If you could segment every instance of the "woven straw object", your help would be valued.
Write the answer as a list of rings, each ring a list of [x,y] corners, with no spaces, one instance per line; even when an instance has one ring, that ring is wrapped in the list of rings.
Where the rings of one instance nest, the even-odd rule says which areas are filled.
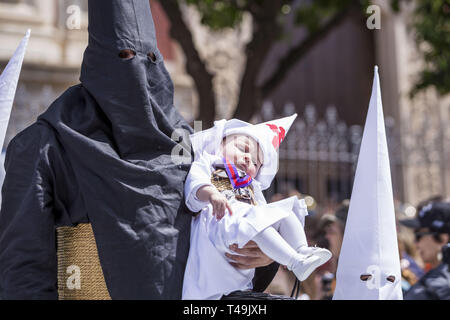
[[[60,300],[110,300],[103,273],[100,263],[96,244],[91,224],[80,224],[75,227],[61,227],[57,228],[57,246],[58,268],[58,294]]]

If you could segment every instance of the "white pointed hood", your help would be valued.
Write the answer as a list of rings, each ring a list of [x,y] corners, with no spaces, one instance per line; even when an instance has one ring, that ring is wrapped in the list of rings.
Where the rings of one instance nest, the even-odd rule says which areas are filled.
[[[234,134],[244,134],[250,136],[256,140],[261,148],[264,156],[264,162],[260,169],[258,174],[255,179],[261,184],[261,189],[264,190],[269,187],[278,170],[278,150],[279,146],[284,139],[298,114],[294,114],[290,116],[254,125],[237,119],[215,121],[213,128],[198,132],[190,136],[191,141],[194,153],[198,155],[204,152],[211,154],[217,154],[220,150],[220,144],[224,137]]]
[[[378,72],[378,68],[376,66],[372,92],[361,145],[342,246],[338,263],[336,287],[333,299],[375,300],[396,299],[402,299],[401,282],[401,273],[397,239],[393,198],[389,160]]]
[[[8,64],[0,76],[0,150],[3,146],[10,117],[16,90],[26,49],[30,35],[30,30],[28,30],[25,36],[22,40]]]

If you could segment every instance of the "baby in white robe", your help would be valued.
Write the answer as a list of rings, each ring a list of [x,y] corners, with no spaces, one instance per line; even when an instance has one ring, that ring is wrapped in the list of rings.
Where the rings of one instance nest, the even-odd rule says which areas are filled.
[[[191,245],[183,285],[183,299],[220,299],[222,296],[237,290],[251,290],[254,269],[241,270],[233,267],[226,258],[225,253],[231,253],[229,246],[236,243],[242,248],[248,241],[253,240],[266,255],[294,272],[300,281],[305,280],[316,268],[324,263],[331,257],[331,253],[325,249],[308,247],[304,229],[304,218],[307,214],[306,206],[303,200],[293,197],[267,205],[261,190],[267,184],[268,180],[272,180],[275,173],[269,162],[275,159],[273,154],[269,155],[281,143],[282,139],[272,145],[273,139],[264,139],[265,135],[273,137],[273,128],[259,127],[239,122],[239,128],[235,128],[232,122],[217,123],[209,138],[209,147],[199,148],[194,145],[195,159],[187,178],[185,188],[186,204],[191,211],[200,213],[192,220],[191,237]],[[234,197],[228,198],[217,190],[211,183],[211,175],[216,169],[228,165],[247,174],[243,177],[237,177],[241,182],[250,181],[257,205],[256,206],[236,200]],[[272,173],[261,176],[262,168],[271,168]],[[210,144],[216,144],[215,152],[210,152],[215,149]],[[284,132],[283,137],[287,130],[279,126]]]

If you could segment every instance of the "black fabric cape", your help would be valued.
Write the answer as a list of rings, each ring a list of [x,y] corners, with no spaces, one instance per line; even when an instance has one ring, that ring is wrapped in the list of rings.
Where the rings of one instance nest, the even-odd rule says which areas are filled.
[[[5,164],[6,176],[2,191],[2,206],[0,216],[0,297],[4,299],[57,299],[55,228],[89,221],[92,225],[108,290],[112,299],[180,299],[183,276],[189,248],[191,214],[184,204],[183,194],[184,180],[191,165],[174,163],[170,155],[178,142],[171,138],[175,128],[193,131],[173,106],[173,85],[156,44],[155,30],[148,0],[90,0],[89,5],[89,43],[84,55],[80,83],[64,92],[35,123],[16,136],[8,147]],[[136,54],[133,58],[125,60],[119,57],[119,51],[130,48]],[[272,265],[268,276],[261,277],[263,286],[272,279],[275,270]]]

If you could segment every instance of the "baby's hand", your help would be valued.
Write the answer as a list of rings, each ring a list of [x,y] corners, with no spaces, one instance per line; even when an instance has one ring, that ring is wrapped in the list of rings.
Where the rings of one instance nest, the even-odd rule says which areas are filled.
[[[209,200],[212,205],[213,209],[213,214],[218,220],[222,219],[225,214],[226,209],[228,209],[230,215],[232,215],[232,211],[226,197],[222,194],[218,192],[215,192],[210,194]]]

